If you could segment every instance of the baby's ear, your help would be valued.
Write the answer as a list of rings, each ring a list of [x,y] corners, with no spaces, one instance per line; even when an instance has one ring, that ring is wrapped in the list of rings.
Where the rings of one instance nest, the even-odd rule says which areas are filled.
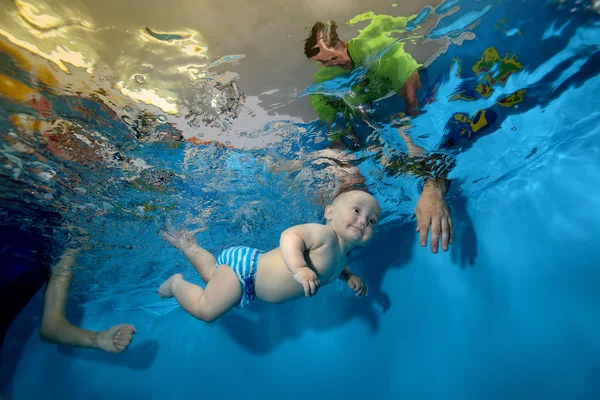
[[[327,206],[325,209],[325,214],[324,212],[325,218],[328,222],[329,221],[332,219],[333,210],[331,206]]]

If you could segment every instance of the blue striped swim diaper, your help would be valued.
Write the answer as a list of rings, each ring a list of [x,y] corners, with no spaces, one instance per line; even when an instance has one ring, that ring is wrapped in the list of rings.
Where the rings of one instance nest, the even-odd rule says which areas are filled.
[[[224,264],[230,266],[239,279],[243,294],[237,308],[244,308],[253,303],[256,297],[254,282],[259,256],[265,253],[260,250],[248,247],[237,246],[224,250],[217,259],[217,267]]]

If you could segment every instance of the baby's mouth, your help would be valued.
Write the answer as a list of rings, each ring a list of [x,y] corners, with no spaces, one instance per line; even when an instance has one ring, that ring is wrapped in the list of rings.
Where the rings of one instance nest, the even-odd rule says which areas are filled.
[[[359,227],[351,226],[355,229],[362,235],[363,233],[362,229],[358,228]]]

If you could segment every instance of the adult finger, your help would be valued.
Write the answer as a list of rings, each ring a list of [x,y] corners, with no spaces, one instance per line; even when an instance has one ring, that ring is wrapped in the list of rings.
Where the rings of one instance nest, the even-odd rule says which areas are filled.
[[[437,253],[438,249],[439,239],[441,227],[440,220],[439,218],[435,218],[432,220],[431,227],[431,250],[433,253]]]
[[[115,344],[113,344],[114,348],[119,352],[123,351],[125,348],[126,347],[121,345]]]
[[[448,249],[449,234],[449,230],[448,223],[446,218],[442,218],[441,223],[442,243],[442,247],[443,251],[447,251]]]
[[[422,219],[419,223],[420,242],[421,246],[425,247],[427,245],[427,241],[429,232],[429,227],[431,224],[431,217],[430,217],[426,219]]]
[[[112,342],[115,347],[118,346],[122,346],[126,347],[131,341],[129,340],[123,339],[119,339]]]

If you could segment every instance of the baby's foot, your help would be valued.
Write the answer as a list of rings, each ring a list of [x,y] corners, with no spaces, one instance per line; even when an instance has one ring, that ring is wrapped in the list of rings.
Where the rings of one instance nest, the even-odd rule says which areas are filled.
[[[163,232],[162,237],[179,250],[184,251],[188,248],[197,244],[195,239],[195,235],[199,230],[190,231],[186,230],[182,230],[180,231],[176,231],[171,233]]]
[[[170,298],[174,296],[172,289],[173,282],[178,279],[183,279],[183,276],[180,274],[175,274],[168,279],[158,288],[158,292],[162,299],[163,298]]]

